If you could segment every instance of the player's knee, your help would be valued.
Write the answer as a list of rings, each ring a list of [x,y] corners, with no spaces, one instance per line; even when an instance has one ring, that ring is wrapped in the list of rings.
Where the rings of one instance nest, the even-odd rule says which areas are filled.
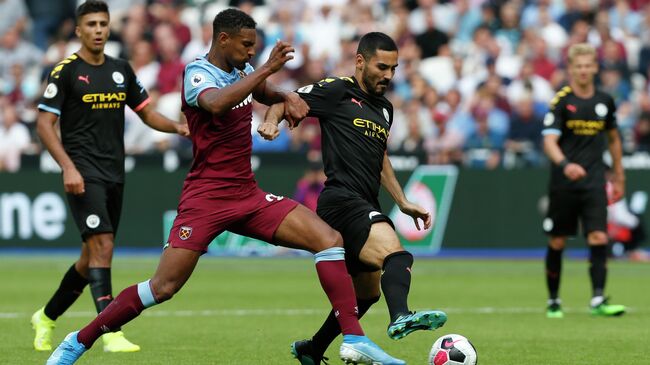
[[[333,229],[328,227],[328,230],[319,236],[318,240],[314,243],[316,246],[314,251],[318,252],[334,247],[343,247],[343,239],[340,233]]]
[[[595,231],[597,232],[592,232],[588,234],[588,243],[591,245],[604,245],[608,244],[608,237],[606,233],[601,231]]]
[[[344,244],[342,236],[339,232],[333,229],[332,229],[330,234],[331,236],[331,242],[333,242],[333,247],[343,247]]]
[[[173,281],[158,282],[153,279],[151,281],[151,287],[157,304],[169,300],[180,290],[181,286],[177,283]]]
[[[114,245],[113,240],[108,237],[98,236],[88,240],[89,250],[89,256],[93,257],[104,256],[112,256]]]
[[[84,278],[88,278],[89,272],[89,264],[88,257],[84,257],[86,258],[80,258],[75,264],[75,268],[78,273]]]
[[[549,240],[549,245],[552,249],[557,250],[563,250],[565,247],[565,239],[562,237],[554,237]]]
[[[75,264],[77,271],[84,270],[82,269],[87,269],[89,265],[89,256],[87,252],[81,254],[79,258]]]

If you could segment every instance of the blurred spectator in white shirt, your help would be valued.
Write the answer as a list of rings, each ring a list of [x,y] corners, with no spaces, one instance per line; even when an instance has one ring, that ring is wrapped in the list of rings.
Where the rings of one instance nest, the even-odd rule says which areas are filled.
[[[25,69],[29,69],[35,67],[40,67],[43,57],[43,52],[36,46],[22,39],[19,32],[16,28],[12,28],[0,35],[0,78],[5,78],[10,76],[11,68],[14,64],[22,64]]]
[[[7,32],[11,29],[16,29],[20,35],[25,29],[29,20],[27,8],[24,0],[0,0],[0,35],[1,35]]]
[[[155,58],[152,43],[146,40],[141,40],[136,43],[132,53],[131,63],[138,79],[147,90],[157,88],[157,80],[160,69],[160,64]]]
[[[200,29],[200,37],[194,37],[184,49],[181,56],[181,60],[185,65],[195,60],[195,58],[202,56],[208,53],[212,40],[213,26],[211,22],[205,22]]]
[[[29,131],[27,127],[20,122],[16,108],[5,99],[0,100],[0,109],[2,109],[2,119],[0,123],[0,171],[16,172],[20,169],[21,154],[27,150],[30,146],[31,142]]]

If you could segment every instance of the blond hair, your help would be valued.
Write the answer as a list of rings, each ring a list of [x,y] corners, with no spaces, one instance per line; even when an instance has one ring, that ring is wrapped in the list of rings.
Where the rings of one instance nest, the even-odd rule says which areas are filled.
[[[590,44],[586,43],[580,43],[572,45],[569,49],[568,54],[568,60],[571,65],[576,56],[589,55],[593,56],[594,60],[596,59],[596,51],[595,47]]]

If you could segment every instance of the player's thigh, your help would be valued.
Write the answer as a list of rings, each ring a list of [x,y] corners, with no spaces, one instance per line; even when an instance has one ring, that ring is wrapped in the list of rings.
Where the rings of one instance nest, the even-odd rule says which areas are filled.
[[[568,190],[554,190],[549,193],[549,207],[546,217],[543,222],[543,228],[546,233],[551,236],[573,236],[577,233],[578,225],[578,220],[581,209],[581,204],[579,192]]]
[[[156,302],[161,302],[170,298],[177,292],[178,292],[187,281],[191,275],[202,253],[202,252],[194,250],[182,248],[167,247],[162,253],[159,264],[155,273],[151,280],[151,286],[156,297]]]
[[[353,282],[355,290],[356,297],[360,299],[369,299],[376,298],[381,295],[380,288],[381,270],[376,270],[371,272],[361,272],[357,274],[353,277]]]
[[[239,201],[236,199],[229,199],[214,195],[209,192],[202,194],[197,194],[187,197],[182,197],[178,207],[178,212],[175,218],[167,240],[167,246],[175,248],[182,248],[203,253],[207,252],[208,245],[231,224],[239,220],[243,217],[238,206]]]
[[[335,230],[328,225],[312,211],[302,205],[298,204],[295,208],[288,213],[277,228],[273,237],[273,243],[287,247],[301,249],[313,252],[318,252],[333,247],[343,247],[341,235]]]
[[[116,235],[119,226],[123,204],[124,184],[118,183],[113,183],[108,187],[107,206],[108,215],[112,226],[114,235]]]
[[[114,228],[111,222],[107,201],[108,197],[108,188],[107,184],[95,182],[86,182],[85,187],[85,192],[79,195],[71,194],[66,194],[73,218],[84,242],[86,237],[94,234],[114,232]]]
[[[592,236],[593,239],[597,239],[599,242],[603,240],[604,232],[607,232],[607,199],[605,189],[593,189],[584,192],[581,197],[582,203],[581,216],[583,228],[586,236]],[[600,232],[593,235],[591,234],[596,232]]]
[[[335,194],[324,195],[326,196],[321,195],[317,212],[320,217],[328,224],[341,233],[344,243],[346,262],[349,273],[353,276],[359,273],[380,270],[382,260],[372,260],[364,262],[360,259],[361,252],[367,243],[370,236],[371,229],[374,224],[380,222],[388,222],[391,224],[390,218],[382,214],[374,207],[369,203],[363,199],[353,196],[342,196]]]
[[[359,258],[361,262],[382,268],[385,257],[393,253],[404,250],[391,224],[384,221],[383,221],[372,224],[368,238],[365,244],[361,250]]]

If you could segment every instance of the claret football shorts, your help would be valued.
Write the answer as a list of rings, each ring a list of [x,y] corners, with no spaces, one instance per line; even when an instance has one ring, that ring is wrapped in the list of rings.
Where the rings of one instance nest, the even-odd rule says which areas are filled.
[[[178,212],[169,236],[168,243],[171,247],[189,249],[202,252],[207,252],[207,248],[214,238],[226,230],[239,234],[273,243],[273,237],[277,229],[286,216],[299,204],[295,200],[265,192],[258,187],[256,183],[239,186],[215,189],[207,185],[193,185],[191,181],[185,184],[178,208]]]

